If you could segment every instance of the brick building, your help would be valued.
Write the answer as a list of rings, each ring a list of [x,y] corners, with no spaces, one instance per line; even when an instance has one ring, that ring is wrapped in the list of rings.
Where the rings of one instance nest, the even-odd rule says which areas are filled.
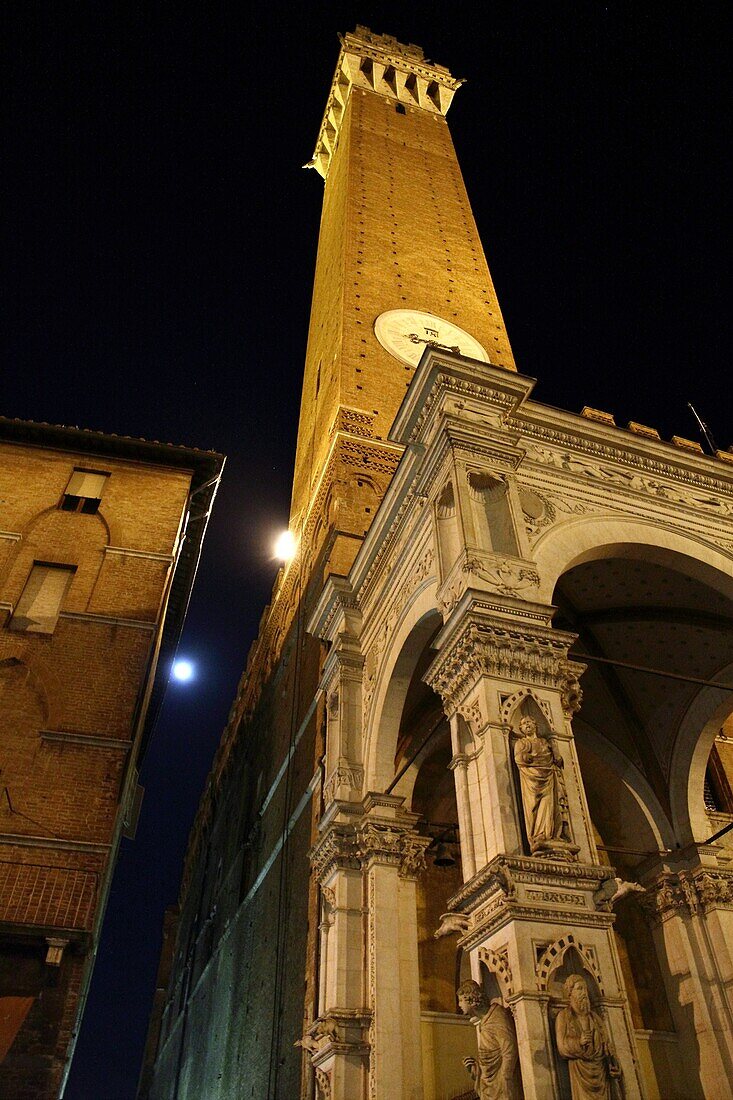
[[[132,835],[142,793],[137,781],[140,762],[157,716],[182,625],[224,459],[215,453],[69,428],[0,418],[0,1048],[0,1094],[5,1100],[53,1098],[59,1094],[73,1051],[121,835]]]
[[[192,830],[176,916],[170,912],[139,1096],[145,1100],[295,1100],[454,1100],[474,1094],[541,1099],[613,1094],[620,1078],[625,1098],[726,1100],[733,1076],[733,864],[730,754],[733,675],[733,457],[633,422],[622,428],[608,412],[586,407],[578,415],[532,400],[534,380],[517,371],[445,118],[459,81],[416,48],[361,28],[344,35],[312,164],[325,183],[290,518],[298,554],[282,569],[253,645]],[[596,1049],[585,1056],[564,1039],[573,1029]]]

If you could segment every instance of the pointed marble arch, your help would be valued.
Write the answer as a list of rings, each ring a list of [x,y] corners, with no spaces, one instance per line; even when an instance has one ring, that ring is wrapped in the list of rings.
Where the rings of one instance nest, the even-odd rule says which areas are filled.
[[[533,550],[541,581],[537,599],[551,603],[555,587],[560,577],[574,567],[585,562],[612,557],[651,561],[695,578],[733,601],[733,553],[727,552],[705,539],[658,522],[626,516],[611,517],[584,516],[553,526],[537,540]]]
[[[562,964],[566,953],[572,948],[577,952],[584,967],[594,979],[602,997],[606,995],[595,950],[592,946],[586,946],[577,938],[573,932],[569,932],[547,946],[538,958],[536,971],[538,987],[541,992],[546,992],[552,975]]]
[[[503,699],[500,712],[502,724],[506,726],[512,726],[512,720],[517,713],[528,700],[532,700],[538,709],[545,717],[549,728],[552,729],[552,714],[549,702],[537,696],[531,688],[522,688]]]
[[[365,790],[382,791],[388,786],[394,775],[394,759],[403,707],[410,681],[418,660],[430,638],[442,621],[436,605],[436,577],[430,575],[414,592],[402,610],[389,636],[374,673],[376,678],[370,706],[365,716],[364,741]]]

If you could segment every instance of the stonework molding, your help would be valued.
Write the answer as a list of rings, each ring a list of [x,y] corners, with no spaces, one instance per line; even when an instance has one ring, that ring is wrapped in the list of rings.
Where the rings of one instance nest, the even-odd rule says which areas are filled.
[[[448,395],[460,399],[452,403],[452,411],[456,413],[462,412],[466,401],[476,401],[483,405],[489,405],[506,414],[517,405],[515,395],[496,389],[489,382],[470,381],[441,371],[436,376],[429,394],[415,423],[410,437],[414,440],[419,439],[428,421],[432,418],[433,408],[443,402]],[[479,454],[504,463],[510,469],[516,468],[517,460],[506,455],[506,447],[481,446],[480,435],[471,449],[472,456]]]
[[[575,635],[536,625],[513,625],[497,617],[469,612],[453,637],[446,642],[423,679],[443,698],[450,714],[454,713],[481,676],[528,682],[532,684],[557,688],[566,680],[570,665],[566,653],[575,640]]]
[[[608,877],[608,868],[593,864],[559,862],[549,858],[499,855],[493,859],[448,901],[449,911],[470,919],[470,926],[463,934],[461,946],[466,950],[483,945],[487,938],[512,919],[557,923],[596,928],[609,928],[614,920],[613,914],[595,911],[590,900],[599,883]]]
[[[601,995],[606,996],[597,956],[594,947],[585,945],[579,941],[573,932],[569,932],[547,946],[538,959],[536,970],[538,991],[547,992],[549,981],[554,971],[561,966],[565,955],[569,949],[574,948],[580,957],[584,966],[592,976],[597,984]]]
[[[337,822],[327,826],[322,837],[312,848],[309,855],[314,874],[323,887],[336,870],[367,870],[375,864],[397,867],[401,878],[417,878],[425,869],[425,851],[431,839],[414,832],[412,814],[410,818],[407,822],[392,818],[363,817],[356,823]],[[337,807],[347,803],[335,803]]]

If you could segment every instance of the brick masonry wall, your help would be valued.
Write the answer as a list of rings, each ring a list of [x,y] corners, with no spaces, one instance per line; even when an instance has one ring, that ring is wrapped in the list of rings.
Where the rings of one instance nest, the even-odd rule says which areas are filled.
[[[0,755],[0,1007],[22,1004],[20,987],[36,974],[32,1005],[15,1034],[0,1068],[0,1095],[6,1100],[40,1100],[58,1095],[71,1035],[78,1026],[78,1001],[87,951],[92,942],[96,910],[114,841],[124,775],[141,696],[190,485],[191,473],[129,461],[4,444],[0,446],[0,712],[3,724]],[[11,615],[35,560],[76,566],[54,633],[49,635],[10,630]],[[109,473],[97,515],[61,511],[59,503],[75,466]],[[65,930],[72,940],[58,968],[45,964],[46,937]]]
[[[385,352],[374,335],[374,321],[385,310],[404,308],[433,312],[476,336],[496,365],[516,369],[506,330],[445,117],[408,107],[400,114],[393,100],[356,88],[351,93],[325,188],[302,397],[291,513],[297,518],[307,505],[329,448],[329,430],[340,404],[373,415],[373,438],[385,441],[414,371]]]

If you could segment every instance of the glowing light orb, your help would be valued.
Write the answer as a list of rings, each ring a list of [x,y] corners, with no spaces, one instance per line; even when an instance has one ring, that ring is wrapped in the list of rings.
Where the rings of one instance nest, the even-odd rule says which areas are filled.
[[[184,659],[178,659],[173,663],[172,672],[174,679],[180,682],[188,682],[193,678],[194,668],[192,662]]]
[[[296,548],[296,542],[295,537],[291,531],[287,530],[280,534],[275,545],[275,555],[280,561],[285,562],[289,561],[295,556]]]

